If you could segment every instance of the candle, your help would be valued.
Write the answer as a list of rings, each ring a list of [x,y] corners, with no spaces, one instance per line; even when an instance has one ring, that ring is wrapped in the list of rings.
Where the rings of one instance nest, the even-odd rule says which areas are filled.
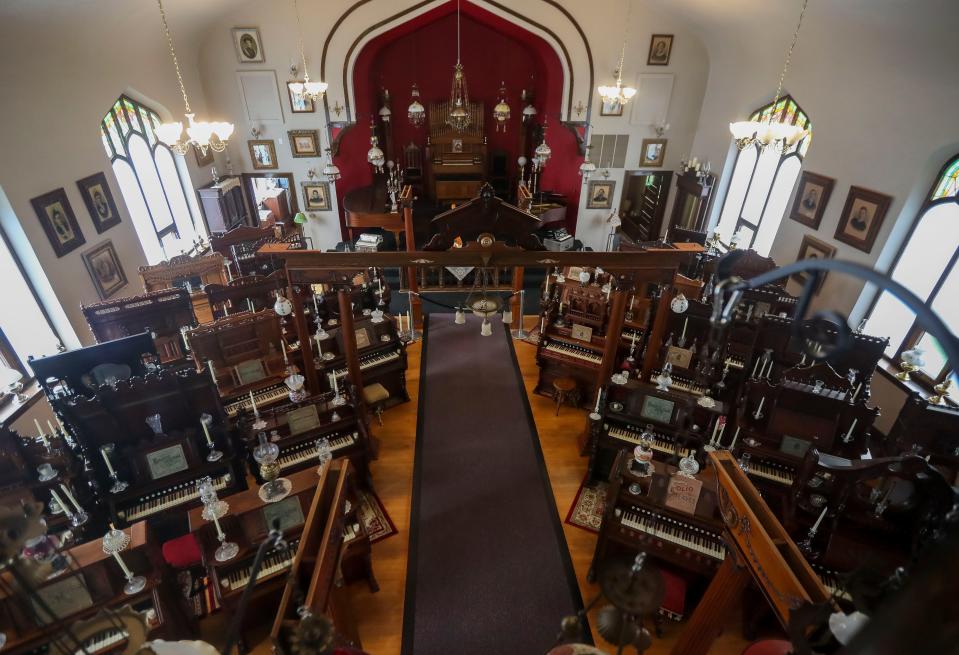
[[[412,318],[411,303],[407,313],[408,329],[412,337],[414,333],[414,328],[412,322]]]
[[[607,287],[606,298],[607,296],[607,301],[609,301],[611,293],[611,284]]]
[[[100,450],[103,459],[106,465],[108,471],[111,476],[115,476],[116,474],[111,462],[106,451],[102,447]]]
[[[632,312],[635,295],[632,295],[630,298],[629,311]]]
[[[850,400],[850,402],[854,402],[864,383],[860,383],[855,390]]]
[[[77,512],[82,512],[82,509],[71,492],[68,487],[61,483],[59,486],[66,496],[67,498],[75,508]]]
[[[755,413],[754,412],[754,416],[757,416],[761,414],[761,412],[764,402],[764,397],[765,396],[761,397],[760,402]]]
[[[201,420],[201,425],[203,429],[208,446],[213,447],[214,445],[210,435],[206,421]]]
[[[764,367],[765,371],[763,370],[760,371],[760,378],[764,377],[768,379],[772,371],[773,361],[771,356],[768,361],[768,367]]]
[[[602,393],[601,387],[598,391],[597,396],[594,412],[598,414],[599,413]]]
[[[55,436],[57,432],[57,431],[53,426],[52,422],[48,419],[47,422],[50,433],[51,436]]]
[[[73,513],[67,505],[62,500],[55,490],[56,489],[51,489],[51,493],[52,497],[57,504],[62,508],[68,518],[73,518]]]
[[[758,357],[755,363],[750,377],[752,378],[756,378],[757,369],[759,366],[761,359],[759,358]]]
[[[544,293],[544,297],[548,297],[549,289],[549,285],[551,274],[550,270],[548,268],[547,271],[545,282]]]
[[[283,356],[284,363],[286,364],[290,363],[288,361],[287,353],[285,345],[285,343],[281,337],[280,343]]]
[[[225,536],[222,530],[217,517],[215,513],[213,513],[213,519],[216,530],[218,540],[222,541]]]
[[[34,422],[38,433],[39,438],[43,438],[45,433],[44,432],[38,420],[39,419],[34,418]]]
[[[721,443],[724,434],[726,423],[724,420],[720,428],[716,441],[714,445],[719,446]]]
[[[115,559],[121,568],[126,578],[132,578],[132,573],[125,564],[123,560],[120,556],[119,551],[114,551],[112,554]]]
[[[708,443],[711,444],[715,443],[717,434],[719,429],[719,425],[720,421],[718,417],[717,418],[710,439]]]
[[[253,393],[251,390],[250,395],[250,403],[253,407],[253,413],[255,414],[259,414],[259,413],[256,408],[256,401],[253,397]]]
[[[631,340],[631,348],[635,348],[636,338],[636,330],[632,331]]]
[[[249,311],[251,312],[255,312],[255,310],[251,299],[247,297],[247,302]]]
[[[819,527],[821,523],[824,519],[826,515],[828,510],[828,506],[825,506],[811,529],[811,532],[817,532]]]
[[[688,317],[686,317],[684,321],[682,332],[680,337],[680,341],[683,342],[685,341],[685,335],[687,330],[688,324]]]
[[[315,337],[315,339],[317,346],[317,354],[320,359],[322,359],[322,346],[321,344],[322,340],[319,335],[318,333]]]
[[[561,300],[558,307],[558,314],[561,315],[563,311],[563,301]]]
[[[314,293],[313,297],[315,314],[318,320],[319,316],[319,311],[317,297]]]
[[[212,361],[213,360],[207,360],[208,368],[212,379],[215,385],[217,384],[216,374],[214,369],[214,365]]]
[[[545,338],[545,324],[546,318],[545,313],[541,321],[541,338]]]
[[[851,441],[853,437],[853,433],[856,427],[859,418],[854,418],[854,419],[847,432],[845,436],[845,441]]]
[[[339,395],[337,377],[335,371],[334,372],[332,378],[332,383],[334,394],[334,396],[338,397]]]
[[[55,419],[57,422],[61,431],[64,435],[67,433],[65,427],[62,422],[57,415],[56,417],[55,415]]]
[[[732,450],[734,447],[740,431],[740,427],[738,425],[737,428],[734,434],[734,436],[729,446],[729,450]]]
[[[381,296],[383,292],[381,279],[378,277],[376,278],[377,282],[378,292]]]

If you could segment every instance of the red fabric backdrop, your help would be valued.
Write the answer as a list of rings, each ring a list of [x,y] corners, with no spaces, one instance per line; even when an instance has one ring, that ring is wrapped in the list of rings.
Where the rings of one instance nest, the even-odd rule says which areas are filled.
[[[483,102],[489,153],[500,150],[507,152],[511,178],[516,176],[522,106],[519,98],[523,89],[533,90],[538,123],[548,116],[547,141],[553,153],[543,175],[541,188],[565,194],[569,203],[568,226],[574,228],[581,184],[577,171],[581,160],[574,135],[559,123],[563,84],[563,70],[556,52],[540,37],[475,5],[464,2],[462,6],[461,53],[471,100]],[[336,161],[343,175],[336,189],[340,200],[345,192],[372,183],[372,169],[366,161],[370,135],[369,122],[371,113],[379,112],[381,89],[389,89],[391,98],[394,157],[400,159],[403,146],[412,142],[424,147],[429,127],[412,128],[406,117],[412,83],[418,84],[423,105],[448,98],[456,54],[456,3],[450,2],[394,28],[370,41],[357,57],[353,76],[356,125],[343,136]],[[495,132],[491,113],[503,81],[512,113],[505,132]]]

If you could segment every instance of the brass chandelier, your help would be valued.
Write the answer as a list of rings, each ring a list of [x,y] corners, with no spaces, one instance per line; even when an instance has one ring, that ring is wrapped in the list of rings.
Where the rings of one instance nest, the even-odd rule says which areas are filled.
[[[324,94],[328,87],[328,83],[311,81],[308,72],[306,62],[300,21],[300,17],[296,0],[293,0],[293,6],[296,20],[297,28],[299,51],[303,68],[304,80],[294,82],[289,85],[290,89],[294,94],[310,98],[311,101],[316,101]]]
[[[454,74],[451,87],[451,92],[447,115],[446,124],[458,132],[464,131],[471,123],[472,119],[469,109],[469,102],[467,84],[463,67],[461,63],[460,10],[459,0],[457,0],[457,60],[454,70]]]

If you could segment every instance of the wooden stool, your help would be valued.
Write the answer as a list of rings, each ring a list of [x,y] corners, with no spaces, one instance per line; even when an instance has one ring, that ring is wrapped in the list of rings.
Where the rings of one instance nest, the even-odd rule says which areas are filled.
[[[363,388],[363,394],[366,404],[370,406],[377,418],[379,425],[383,425],[381,416],[383,411],[383,406],[390,397],[388,390],[381,383],[374,383]]]
[[[576,389],[576,383],[571,377],[561,377],[554,380],[552,384],[554,393],[554,398],[556,405],[556,415],[558,416],[559,410],[561,406]]]

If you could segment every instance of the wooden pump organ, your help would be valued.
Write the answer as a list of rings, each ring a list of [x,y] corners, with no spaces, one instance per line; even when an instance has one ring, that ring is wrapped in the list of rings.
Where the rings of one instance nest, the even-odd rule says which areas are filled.
[[[484,128],[484,107],[482,102],[470,101],[468,109],[471,116],[470,124],[463,131],[456,131],[446,123],[449,102],[431,103],[429,107],[429,136],[427,146],[427,185],[434,200],[441,202],[475,199],[486,177],[487,165],[487,146]]]

